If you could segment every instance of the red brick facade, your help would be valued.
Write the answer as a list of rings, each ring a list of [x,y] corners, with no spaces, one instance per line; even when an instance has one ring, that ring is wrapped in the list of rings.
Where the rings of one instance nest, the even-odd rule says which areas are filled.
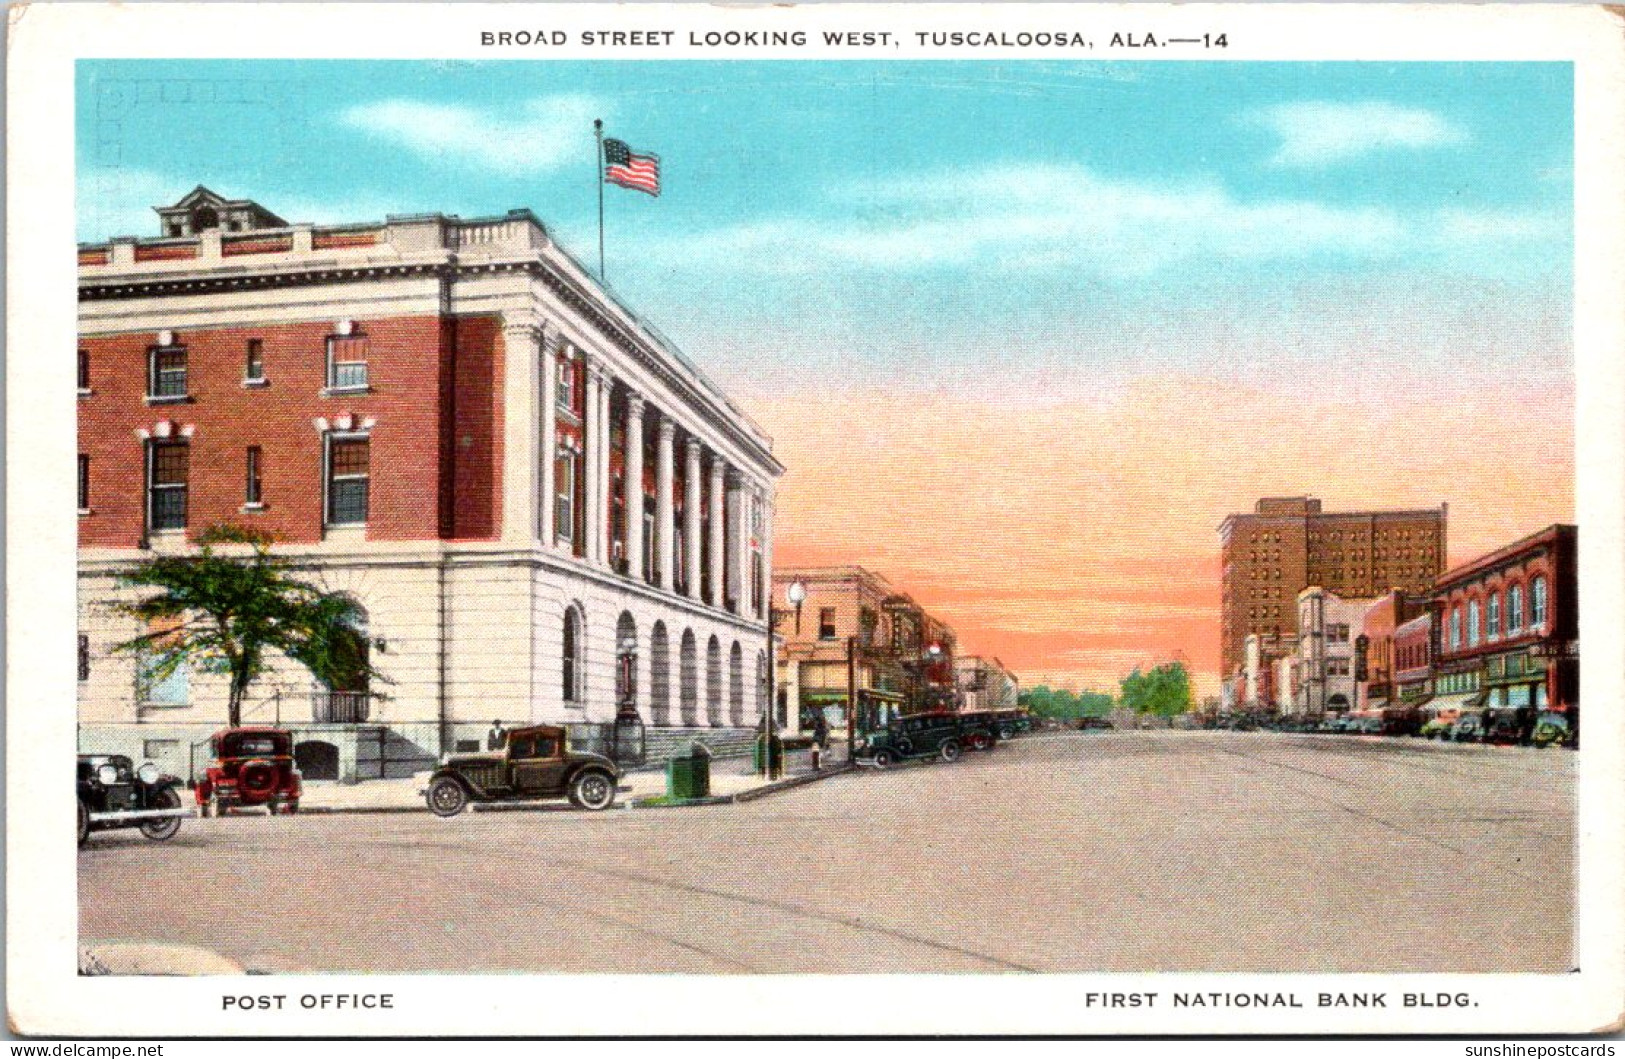
[[[145,443],[137,432],[189,434],[188,534],[224,521],[251,525],[292,544],[320,541],[323,533],[323,438],[315,420],[371,422],[367,540],[493,539],[501,526],[503,355],[500,324],[493,316],[452,320],[417,316],[354,321],[354,334],[367,342],[369,392],[323,395],[327,382],[327,345],[334,322],[174,331],[173,344],[187,350],[186,400],[148,403],[148,360],[159,336],[148,332],[85,338],[78,347],[89,355],[89,392],[78,401],[80,452],[90,458],[88,512],[79,518],[81,547],[139,548],[146,534]],[[262,510],[244,512],[246,450],[259,446]],[[260,342],[265,385],[244,385],[249,340]]]

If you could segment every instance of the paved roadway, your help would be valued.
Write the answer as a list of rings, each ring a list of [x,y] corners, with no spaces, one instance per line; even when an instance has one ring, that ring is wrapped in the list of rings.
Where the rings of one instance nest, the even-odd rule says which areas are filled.
[[[1038,734],[963,761],[844,776],[752,803],[692,809],[480,813],[444,821],[425,814],[190,820],[169,844],[149,843],[133,831],[95,835],[79,857],[81,940],[161,940],[205,947],[262,971],[658,972],[1376,971],[1567,971],[1571,965],[1575,755],[1565,751],[1445,746],[1413,740],[1263,734],[1151,732]]]

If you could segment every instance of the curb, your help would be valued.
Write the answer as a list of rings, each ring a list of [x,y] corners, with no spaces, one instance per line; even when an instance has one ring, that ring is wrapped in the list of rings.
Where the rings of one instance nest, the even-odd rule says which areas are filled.
[[[651,809],[684,808],[748,802],[783,791],[854,771],[855,765],[842,764],[816,773],[810,773],[733,794],[644,805],[635,799],[621,804],[622,809]],[[409,805],[351,806],[315,806],[301,805],[297,815],[369,815],[427,813],[427,808],[420,803]],[[552,802],[518,802],[514,803],[473,804],[469,809],[473,812],[558,812],[567,810]]]

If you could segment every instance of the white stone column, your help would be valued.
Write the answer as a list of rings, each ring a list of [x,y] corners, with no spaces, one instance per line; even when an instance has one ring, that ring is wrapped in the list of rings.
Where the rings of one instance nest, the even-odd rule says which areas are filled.
[[[732,611],[741,616],[751,615],[750,586],[750,540],[751,536],[750,509],[753,492],[740,472],[735,478],[731,491],[734,503],[733,524],[735,528],[731,560],[733,565],[732,581],[735,587],[735,603]]]
[[[502,539],[510,545],[530,545],[536,537],[539,485],[537,410],[541,352],[541,331],[537,320],[528,314],[505,315],[503,323],[504,387],[504,457],[502,475]]]
[[[615,380],[607,369],[601,369],[602,379],[599,395],[599,477],[598,508],[599,514],[595,535],[599,544],[599,563],[607,567],[611,562],[612,550],[609,513],[611,509],[610,501],[612,482],[610,451],[612,434],[610,425],[611,397]]]
[[[556,334],[543,341],[541,349],[540,413],[541,431],[538,459],[540,463],[539,484],[539,504],[537,537],[545,548],[556,548],[558,543],[556,522],[557,486],[555,470],[557,455],[557,401],[558,357],[563,343]]]
[[[709,579],[713,605],[720,609],[725,608],[725,552],[724,548],[726,520],[725,499],[725,466],[719,455],[713,454],[710,470],[708,523],[710,534],[709,558],[710,562]]]
[[[602,534],[597,531],[603,521],[600,504],[603,488],[600,482],[600,458],[601,454],[600,429],[601,406],[599,398],[603,385],[603,375],[601,367],[596,361],[588,360],[585,365],[587,372],[584,433],[583,471],[585,476],[584,503],[584,555],[589,563],[598,564],[602,562],[601,551]]]
[[[624,541],[627,557],[627,573],[633,581],[643,583],[647,577],[643,561],[643,523],[644,501],[643,462],[643,417],[645,401],[640,394],[628,392],[625,425],[626,446],[624,466],[625,470],[623,501],[626,515]]]
[[[698,599],[702,596],[701,575],[701,458],[702,446],[699,440],[691,436],[685,442],[685,539],[684,554],[686,593],[690,598]]]
[[[775,494],[769,486],[762,489],[762,537],[761,546],[762,556],[761,589],[762,608],[757,615],[770,621],[774,603],[773,596],[773,522],[775,511]]]
[[[674,482],[674,446],[675,424],[670,417],[657,412],[660,418],[657,428],[657,451],[656,486],[657,492],[656,515],[658,583],[665,592],[673,591],[675,582],[674,559],[674,506],[672,493]]]

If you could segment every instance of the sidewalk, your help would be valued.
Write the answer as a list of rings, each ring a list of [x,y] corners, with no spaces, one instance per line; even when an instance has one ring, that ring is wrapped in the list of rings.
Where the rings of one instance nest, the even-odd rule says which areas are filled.
[[[620,782],[616,808],[669,808],[750,800],[847,771],[845,743],[833,741],[823,756],[821,771],[812,771],[810,751],[786,751],[783,777],[771,783],[754,770],[751,756],[712,759],[711,766],[711,798],[679,803],[661,801],[648,805],[639,804],[665,798],[667,778],[664,762],[625,773]],[[407,779],[373,780],[350,785],[321,781],[306,781],[299,808],[300,813],[379,813],[428,812],[421,791],[427,772]],[[555,799],[535,802],[497,803],[503,811],[524,807],[557,807]],[[473,811],[481,811],[489,806],[476,803]]]

